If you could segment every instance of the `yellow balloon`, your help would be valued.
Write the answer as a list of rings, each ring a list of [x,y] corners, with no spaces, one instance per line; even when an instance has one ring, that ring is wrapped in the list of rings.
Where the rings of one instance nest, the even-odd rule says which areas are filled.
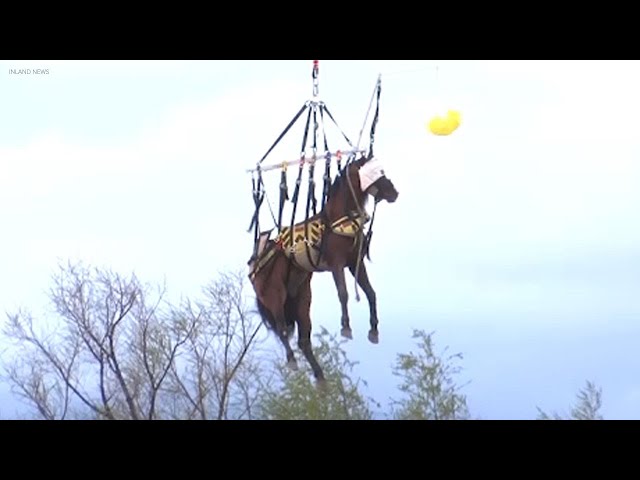
[[[428,123],[428,130],[435,135],[442,136],[450,135],[452,133],[458,128],[461,122],[461,116],[459,111],[453,110],[449,110],[446,117],[436,116]]]

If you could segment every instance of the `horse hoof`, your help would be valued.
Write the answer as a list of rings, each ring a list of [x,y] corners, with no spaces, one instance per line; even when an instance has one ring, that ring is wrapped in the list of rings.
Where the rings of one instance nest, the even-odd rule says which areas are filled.
[[[374,344],[378,344],[379,342],[379,334],[377,330],[370,330],[368,334],[368,338],[370,342]]]
[[[288,368],[293,371],[298,371],[298,365],[296,360],[291,360],[287,362],[287,364]]]
[[[346,338],[349,339],[353,339],[352,330],[350,327],[343,327],[341,330],[341,335]]]

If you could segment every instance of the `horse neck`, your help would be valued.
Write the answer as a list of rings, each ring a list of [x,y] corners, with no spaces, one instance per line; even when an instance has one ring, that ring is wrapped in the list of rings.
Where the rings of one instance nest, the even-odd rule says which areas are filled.
[[[364,212],[366,199],[366,194],[360,191],[357,185],[353,185],[353,193],[349,186],[348,179],[344,177],[333,194],[329,198],[325,207],[329,221],[335,221],[351,212],[361,213],[360,211]],[[353,198],[355,192],[356,199]]]

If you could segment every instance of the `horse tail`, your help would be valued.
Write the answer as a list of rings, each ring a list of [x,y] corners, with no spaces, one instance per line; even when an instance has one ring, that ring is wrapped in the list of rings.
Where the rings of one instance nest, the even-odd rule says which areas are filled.
[[[293,297],[288,294],[285,302],[284,309],[285,318],[286,326],[291,330],[295,327],[296,319],[297,312],[296,312],[298,301],[298,297]]]
[[[286,329],[288,338],[295,330],[296,312],[297,302],[295,298],[288,295],[284,307]],[[278,326],[274,316],[270,310],[258,299],[256,299],[258,311],[266,327],[270,330],[276,332],[278,331]]]
[[[265,305],[258,299],[256,299],[258,311],[266,327],[271,330],[277,330],[277,325],[275,319],[273,315]]]

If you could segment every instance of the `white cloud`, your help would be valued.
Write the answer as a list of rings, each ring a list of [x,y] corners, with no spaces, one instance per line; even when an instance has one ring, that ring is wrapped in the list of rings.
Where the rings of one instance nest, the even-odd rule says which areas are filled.
[[[145,127],[130,144],[117,146],[77,144],[53,130],[22,147],[0,147],[0,217],[5,232],[12,232],[12,240],[0,253],[3,265],[8,265],[11,258],[21,254],[32,270],[51,271],[59,258],[75,258],[128,271],[134,269],[149,273],[153,278],[172,277],[178,289],[197,288],[211,278],[219,267],[243,265],[250,253],[250,235],[245,233],[252,211],[250,178],[244,169],[256,162],[303,102],[304,96],[296,83],[265,83],[251,90],[238,89],[210,101],[180,106]],[[5,298],[28,298],[35,286],[17,281],[15,286],[32,291],[4,290]],[[17,264],[14,270],[2,274],[21,276]]]

